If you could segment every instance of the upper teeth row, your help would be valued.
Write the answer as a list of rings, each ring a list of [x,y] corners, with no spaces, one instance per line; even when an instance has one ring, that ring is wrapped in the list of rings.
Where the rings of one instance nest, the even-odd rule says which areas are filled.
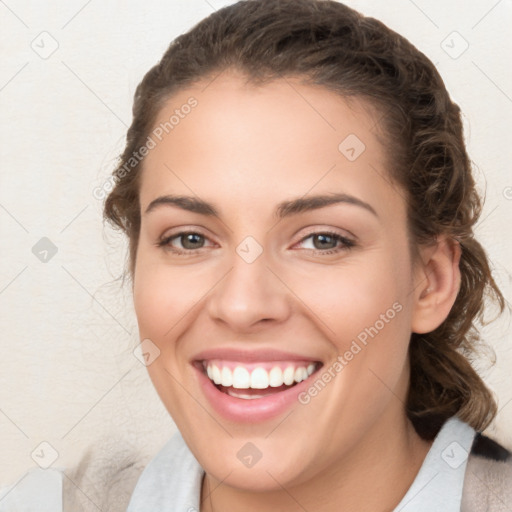
[[[296,382],[298,383],[308,378],[314,371],[316,366],[313,362],[306,367],[300,367],[288,366],[283,370],[278,366],[273,367],[268,373],[264,368],[258,367],[249,372],[244,366],[236,366],[233,371],[229,368],[225,366],[221,369],[216,365],[212,363],[208,363],[207,368],[207,375],[215,384],[219,384],[226,387],[232,387],[240,389],[265,389],[269,387],[278,387],[284,385],[290,385]]]

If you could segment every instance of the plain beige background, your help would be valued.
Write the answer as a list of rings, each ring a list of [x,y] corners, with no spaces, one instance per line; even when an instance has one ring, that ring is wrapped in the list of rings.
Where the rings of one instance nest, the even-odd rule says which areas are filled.
[[[144,367],[132,352],[139,341],[129,287],[117,279],[125,262],[126,246],[121,236],[101,226],[102,203],[94,195],[113,168],[131,118],[132,95],[141,77],[159,59],[172,39],[227,2],[219,0],[65,1],[6,0],[0,3],[0,42],[3,53],[0,68],[0,147],[1,153],[0,198],[1,256],[0,279],[1,342],[0,375],[0,487],[12,484],[39,460],[61,469],[75,466],[90,445],[99,450],[110,444],[137,450],[146,461],[176,429],[151,386]],[[486,202],[478,232],[491,257],[498,282],[510,302],[512,287],[512,242],[509,235],[512,217],[511,128],[512,112],[512,78],[508,58],[512,52],[512,2],[508,0],[449,1],[441,0],[347,0],[347,4],[380,19],[405,36],[436,63],[451,93],[464,112],[468,146]],[[500,413],[490,433],[512,448],[512,345],[509,314],[499,321],[483,332],[496,351],[498,364],[492,368],[485,358],[476,362],[488,383],[499,397]]]

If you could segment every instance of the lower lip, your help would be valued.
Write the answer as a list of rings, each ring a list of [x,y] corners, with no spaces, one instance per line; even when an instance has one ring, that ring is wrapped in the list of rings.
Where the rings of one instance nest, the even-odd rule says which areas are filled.
[[[205,395],[215,411],[220,415],[231,421],[239,423],[247,423],[262,422],[280,415],[285,412],[294,405],[298,403],[298,395],[307,389],[311,384],[311,377],[316,374],[318,370],[305,380],[286,390],[264,397],[256,399],[244,399],[233,397],[217,389],[213,382],[205,375],[201,369],[194,367],[198,374],[200,385]]]

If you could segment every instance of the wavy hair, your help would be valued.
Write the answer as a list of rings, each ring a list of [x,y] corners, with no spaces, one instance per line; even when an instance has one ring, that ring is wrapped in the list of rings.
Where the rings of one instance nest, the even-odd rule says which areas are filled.
[[[388,151],[386,166],[391,181],[399,185],[407,202],[409,235],[413,255],[418,245],[433,243],[439,235],[446,234],[459,243],[462,250],[460,265],[461,281],[460,289],[448,317],[436,330],[426,334],[412,333],[409,350],[411,373],[406,409],[408,416],[421,436],[431,440],[446,419],[456,415],[478,430],[483,430],[494,418],[497,408],[493,396],[471,364],[481,341],[477,323],[482,321],[486,298],[494,301],[503,312],[505,301],[492,276],[486,253],[474,236],[473,229],[481,213],[482,201],[477,191],[464,141],[460,109],[451,99],[440,75],[430,60],[407,40],[379,21],[332,0],[246,0],[218,10],[172,42],[158,64],[148,71],[135,91],[132,123],[127,133],[126,147],[113,174],[115,185],[104,204],[104,217],[129,236],[129,272],[133,279],[140,226],[139,182],[143,160],[128,173],[119,171],[145,142],[160,110],[171,95],[201,81],[211,80],[227,68],[241,71],[248,81],[260,85],[277,78],[298,77],[308,84],[321,86],[345,97],[361,98],[377,108],[384,147]]]

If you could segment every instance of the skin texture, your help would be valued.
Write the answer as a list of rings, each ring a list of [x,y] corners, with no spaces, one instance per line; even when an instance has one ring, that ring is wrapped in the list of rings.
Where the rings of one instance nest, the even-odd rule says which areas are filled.
[[[165,121],[193,95],[199,103],[145,158],[140,190],[142,221],[133,285],[134,301],[141,339],[150,338],[161,354],[147,369],[157,391],[207,476],[203,481],[201,511],[330,510],[393,510],[412,483],[431,444],[420,439],[405,415],[404,405],[409,379],[407,352],[411,332],[430,332],[446,318],[458,292],[460,248],[441,236],[436,246],[420,247],[420,260],[413,261],[409,251],[404,194],[387,176],[382,133],[377,137],[379,115],[360,99],[347,100],[322,88],[305,85],[294,79],[281,79],[256,88],[232,71],[173,95],[162,110],[155,125]],[[204,348],[280,349],[311,357],[329,367],[367,327],[374,325],[396,303],[402,308],[307,406],[299,403],[279,417],[259,423],[237,424],[221,418],[205,399],[190,361]],[[276,205],[286,200],[333,192],[350,194],[371,205],[377,215],[355,204],[341,203],[279,219],[275,215]],[[144,213],[151,200],[166,194],[187,195],[213,203],[219,216],[207,216],[166,205]],[[203,235],[195,252],[179,255],[170,249],[185,251],[183,238],[176,237],[165,247],[158,247],[159,240],[182,231],[193,231]],[[339,143],[353,133],[365,144],[365,150],[352,162],[338,150]],[[249,235],[264,249],[261,255],[249,265],[235,249]],[[247,442],[255,444],[263,456],[251,469],[243,466],[236,454]],[[311,234],[328,230],[350,239],[355,245],[349,248],[328,238],[327,250]]]

